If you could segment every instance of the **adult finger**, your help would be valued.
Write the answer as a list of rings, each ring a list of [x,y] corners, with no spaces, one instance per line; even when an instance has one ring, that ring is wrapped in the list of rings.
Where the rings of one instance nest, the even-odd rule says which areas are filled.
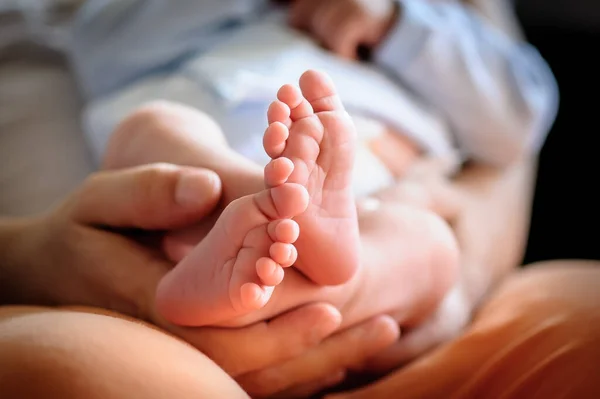
[[[289,16],[289,21],[290,25],[298,29],[308,29],[311,25],[312,18],[317,14],[317,12],[323,4],[322,0],[305,0],[301,1],[294,1],[290,7]]]
[[[311,19],[311,24],[310,26],[311,30],[326,47],[329,43],[329,39],[334,32],[336,27],[333,24],[339,14],[345,14],[345,10],[340,10],[336,2],[330,1],[328,2],[324,2]]]
[[[331,5],[331,14],[325,24],[327,31],[322,38],[327,48],[336,54],[349,59],[356,59],[357,49],[365,28],[362,23],[361,13],[360,10],[352,0],[348,2],[335,3]]]
[[[305,352],[319,343],[339,328],[341,321],[341,316],[338,310],[327,304],[310,304],[281,315],[267,322],[262,322],[246,327],[237,329],[219,328],[184,328],[172,326],[164,326],[171,332],[198,348],[231,375],[235,376],[262,369],[284,362]]]
[[[291,360],[288,362],[237,378],[238,383],[253,396],[267,396],[285,391],[289,389],[302,389],[302,385],[329,378],[349,369],[359,368],[362,363],[396,341],[399,334],[398,324],[388,316],[378,316],[359,325],[343,331],[327,339],[320,345],[312,349],[302,356]]]
[[[342,57],[349,59],[357,59],[357,51],[361,41],[362,31],[360,17],[357,15],[350,15],[342,24],[338,25],[336,32],[331,35],[329,41],[328,45],[331,51]]]
[[[169,164],[151,164],[128,169],[98,172],[88,178],[80,189],[67,204],[74,219],[85,224],[95,224],[114,227],[149,229],[171,229],[190,224],[201,219],[212,211],[220,199],[221,189],[221,181],[214,172],[203,169],[177,166]]]
[[[163,238],[162,247],[163,251],[169,260],[170,260],[174,263],[178,263],[191,252],[196,245],[206,237],[214,225],[220,215],[219,212],[214,212],[207,217],[199,224],[185,227],[182,229],[172,230],[166,233]]]
[[[450,292],[433,315],[423,323],[403,336],[399,341],[385,351],[365,363],[365,369],[377,372],[391,370],[409,362],[439,345],[449,341],[459,335],[470,319],[472,306],[466,298],[461,288],[458,284]]]
[[[427,323],[409,332],[399,341],[377,356],[369,360],[364,366],[366,370],[374,372],[386,372],[399,367],[442,342],[440,334],[435,323]]]
[[[330,376],[316,381],[289,389],[277,394],[269,396],[270,399],[280,399],[308,398],[312,397],[318,393],[341,384],[347,377],[347,372],[344,370],[339,370]]]

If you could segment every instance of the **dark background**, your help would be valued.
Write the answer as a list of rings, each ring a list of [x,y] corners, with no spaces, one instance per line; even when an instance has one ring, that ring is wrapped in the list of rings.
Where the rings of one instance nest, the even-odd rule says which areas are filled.
[[[560,93],[560,105],[557,119],[541,152],[532,213],[531,228],[524,263],[560,258],[600,259],[600,196],[599,192],[600,148],[599,126],[600,118],[599,82],[600,66],[598,59],[600,52],[599,29],[558,28],[549,24],[533,23],[526,18],[519,16],[528,40],[537,47],[550,66],[558,82]]]

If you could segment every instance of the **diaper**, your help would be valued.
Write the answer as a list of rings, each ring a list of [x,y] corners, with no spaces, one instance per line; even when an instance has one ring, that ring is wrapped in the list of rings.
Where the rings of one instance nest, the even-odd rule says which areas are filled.
[[[369,146],[369,141],[385,133],[385,125],[373,119],[357,115],[353,115],[353,119],[357,132],[357,146],[355,162],[353,173],[353,190],[356,197],[363,197],[371,195],[393,184],[395,179],[392,174],[383,163],[371,150]]]

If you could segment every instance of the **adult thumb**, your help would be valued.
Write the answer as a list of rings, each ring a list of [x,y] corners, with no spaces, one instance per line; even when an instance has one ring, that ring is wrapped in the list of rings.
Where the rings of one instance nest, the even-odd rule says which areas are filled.
[[[157,230],[179,228],[196,223],[214,210],[221,197],[221,182],[216,173],[205,169],[179,166],[162,163],[158,163],[120,170],[102,171],[91,175],[77,192],[67,202],[73,218],[81,223],[98,225],[117,228],[135,228],[151,230]]]

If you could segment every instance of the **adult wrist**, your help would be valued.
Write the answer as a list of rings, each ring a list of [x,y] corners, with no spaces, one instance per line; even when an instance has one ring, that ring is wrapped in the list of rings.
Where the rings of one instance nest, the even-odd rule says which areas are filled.
[[[24,282],[24,277],[30,274],[29,267],[32,255],[31,248],[31,243],[27,241],[34,238],[30,236],[29,230],[32,223],[32,219],[23,218],[0,219],[0,305],[9,304],[16,304],[20,302],[23,292],[26,288]]]

